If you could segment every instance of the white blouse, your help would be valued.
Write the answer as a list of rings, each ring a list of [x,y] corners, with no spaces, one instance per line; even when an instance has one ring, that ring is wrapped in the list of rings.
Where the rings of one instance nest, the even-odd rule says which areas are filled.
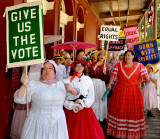
[[[73,96],[71,93],[67,93],[66,96],[65,103],[64,101],[64,106],[66,109],[73,110],[75,106],[76,106],[72,100],[74,100],[80,96],[80,95],[84,95],[82,96],[86,97],[81,100],[80,101],[83,107],[90,108],[93,103],[95,98],[94,97],[94,88],[93,83],[90,77],[88,76],[82,75],[79,82],[79,78],[76,76],[71,83],[70,79],[72,78],[70,77],[67,79],[63,80],[64,83],[70,83],[74,88],[78,88],[79,90],[79,94],[77,96]]]
[[[61,80],[65,79],[67,75],[66,74],[66,69],[64,65],[60,64],[59,66],[57,65],[56,75],[56,79]]]

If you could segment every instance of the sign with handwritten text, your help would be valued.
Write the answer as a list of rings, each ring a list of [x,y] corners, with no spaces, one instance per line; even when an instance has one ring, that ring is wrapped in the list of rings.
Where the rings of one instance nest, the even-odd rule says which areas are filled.
[[[133,44],[135,52],[137,59],[137,61],[141,63],[145,66],[148,64],[156,64],[159,60],[159,56],[157,44],[157,40],[155,39],[150,39],[152,40],[148,40],[146,41]]]
[[[133,50],[134,48],[132,44],[140,41],[139,35],[139,31],[137,27],[138,26],[130,26],[128,27],[124,27],[124,29],[126,40],[128,50]]]
[[[45,62],[44,49],[44,45],[43,38],[44,40],[43,29],[43,22],[42,7],[42,3],[40,2],[35,2],[31,3],[25,3],[9,7],[6,8],[5,13],[6,11],[7,35],[7,68],[18,67],[20,66],[31,65]]]
[[[101,28],[100,36],[99,40],[110,41],[118,41],[119,37],[119,35],[120,27],[118,26],[110,26],[102,25]]]

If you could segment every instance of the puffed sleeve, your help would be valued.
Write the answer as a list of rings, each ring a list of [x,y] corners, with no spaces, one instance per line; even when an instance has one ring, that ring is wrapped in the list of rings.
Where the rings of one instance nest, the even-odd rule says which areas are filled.
[[[90,77],[87,77],[88,85],[89,85],[88,88],[87,92],[88,90],[88,96],[87,94],[86,98],[84,98],[81,100],[80,101],[83,107],[90,108],[93,103],[95,99],[94,94],[94,88],[93,83]],[[82,93],[83,89],[80,88],[81,94],[83,94],[83,91]]]
[[[61,80],[59,80],[57,88],[58,88],[64,92],[66,93],[66,88],[65,90],[64,82]]]
[[[66,71],[66,67],[64,65],[63,75],[63,79],[66,79],[67,77]]]
[[[74,102],[69,100],[65,99],[64,103],[64,107],[69,110],[73,110],[75,106],[74,107]]]
[[[154,74],[153,73],[153,78],[156,80],[158,80],[158,76]]]
[[[65,91],[67,92],[66,97],[67,100],[73,100],[77,98],[81,95],[80,93],[80,89],[72,83],[70,82],[70,78],[72,77],[67,78],[69,79],[63,79],[64,84],[65,83],[68,83],[74,88],[78,91],[78,94],[75,96],[71,94],[72,93]]]
[[[88,69],[88,73],[91,78],[94,78],[96,74],[96,70],[93,70],[93,69],[96,64],[97,63],[94,63],[90,64],[90,65]]]
[[[32,94],[36,91],[37,82],[33,80],[31,81],[29,81],[28,88],[28,102],[31,102],[31,98]],[[22,98],[18,98],[17,95],[18,90],[15,92],[14,97],[14,102],[17,103],[22,104],[26,104],[26,90],[25,88],[25,92]]]
[[[149,77],[147,71],[142,63],[140,63],[140,73],[138,81],[138,82],[142,83],[140,82],[145,82],[146,78],[148,78]]]
[[[117,63],[113,68],[111,74],[111,79],[114,81],[118,80],[118,76],[117,78],[119,67],[119,63]]]

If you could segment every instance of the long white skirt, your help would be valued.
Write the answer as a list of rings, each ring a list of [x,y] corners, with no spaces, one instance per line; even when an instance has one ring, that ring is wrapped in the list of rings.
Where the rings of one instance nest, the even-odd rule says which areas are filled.
[[[96,116],[99,121],[102,121],[107,118],[107,96],[105,100],[102,100],[102,97],[104,93],[106,90],[105,82],[100,79],[98,79],[92,78],[93,83],[94,87],[95,95],[95,100],[92,106],[92,108]]]
[[[150,110],[152,108],[157,108],[157,103],[158,105],[157,100],[157,95],[155,87],[155,84],[151,82],[147,83],[146,83],[144,87],[142,92],[144,101],[144,107]]]

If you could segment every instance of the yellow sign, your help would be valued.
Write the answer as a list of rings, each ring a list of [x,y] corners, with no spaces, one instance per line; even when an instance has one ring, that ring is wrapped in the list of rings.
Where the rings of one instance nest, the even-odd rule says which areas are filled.
[[[120,30],[119,35],[119,37],[125,37],[124,30]]]

